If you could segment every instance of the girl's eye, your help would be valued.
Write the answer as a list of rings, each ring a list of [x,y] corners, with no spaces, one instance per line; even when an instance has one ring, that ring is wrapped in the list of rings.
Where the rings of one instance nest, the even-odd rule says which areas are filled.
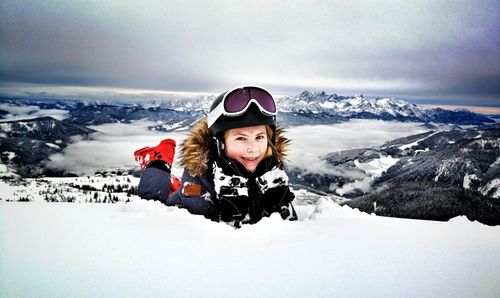
[[[259,140],[264,139],[264,137],[265,136],[260,135],[255,138]]]
[[[244,139],[244,137],[237,137],[236,140],[239,141],[243,141]]]

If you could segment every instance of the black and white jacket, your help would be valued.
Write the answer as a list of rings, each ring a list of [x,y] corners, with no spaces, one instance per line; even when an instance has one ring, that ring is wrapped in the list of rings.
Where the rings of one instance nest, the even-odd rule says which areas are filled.
[[[206,120],[201,120],[194,127],[191,133],[184,142],[182,148],[182,163],[184,171],[181,181],[181,186],[177,191],[170,195],[170,173],[161,169],[153,167],[147,168],[142,174],[138,190],[141,198],[146,199],[158,200],[169,206],[177,206],[187,208],[192,214],[200,214],[212,220],[228,222],[238,226],[242,223],[256,223],[263,217],[279,211],[283,219],[296,220],[297,216],[291,203],[295,197],[288,187],[288,177],[284,170],[284,160],[289,140],[284,137],[281,129],[276,130],[274,150],[273,155],[263,160],[253,173],[249,172],[239,163],[227,157],[222,150],[217,149],[216,141],[210,134]]]

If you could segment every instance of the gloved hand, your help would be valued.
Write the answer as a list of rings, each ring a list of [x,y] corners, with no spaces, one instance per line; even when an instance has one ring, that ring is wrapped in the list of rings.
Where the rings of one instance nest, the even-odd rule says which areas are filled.
[[[281,206],[280,214],[283,220],[287,220],[292,221],[298,220],[298,217],[294,208],[292,204],[290,203],[286,204],[288,205]]]
[[[139,149],[134,152],[135,159],[140,165],[143,169],[147,167],[150,163],[158,161],[164,161],[167,165],[169,169],[172,165],[175,153],[176,142],[171,139],[164,139],[155,147],[146,147]]]

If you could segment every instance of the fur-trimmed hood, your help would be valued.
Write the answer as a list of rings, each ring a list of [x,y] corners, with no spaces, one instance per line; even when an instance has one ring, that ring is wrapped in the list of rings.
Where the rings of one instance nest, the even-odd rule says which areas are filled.
[[[213,156],[214,141],[209,130],[206,117],[195,124],[192,131],[183,143],[181,151],[182,155],[181,159],[181,163],[191,176],[200,177],[204,175],[209,167],[209,163]],[[283,136],[283,130],[277,127],[275,134],[275,144],[277,155],[277,159],[283,164],[285,163],[286,153],[290,140]]]

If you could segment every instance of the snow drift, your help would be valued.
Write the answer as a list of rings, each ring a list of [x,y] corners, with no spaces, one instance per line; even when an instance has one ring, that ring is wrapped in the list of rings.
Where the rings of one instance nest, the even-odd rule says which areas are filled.
[[[285,222],[277,215],[264,219],[256,225],[246,225],[237,231],[226,224],[210,222],[202,217],[188,214],[186,210],[164,206],[157,202],[137,201],[127,204],[96,205],[88,204],[0,203],[0,291],[3,297],[159,297],[344,297],[373,296],[396,297],[417,295],[424,297],[494,297],[500,293],[498,278],[500,274],[500,228],[483,225],[460,217],[447,222],[437,222],[389,218],[370,215],[322,199],[314,206],[297,206],[300,220],[296,222]]]

